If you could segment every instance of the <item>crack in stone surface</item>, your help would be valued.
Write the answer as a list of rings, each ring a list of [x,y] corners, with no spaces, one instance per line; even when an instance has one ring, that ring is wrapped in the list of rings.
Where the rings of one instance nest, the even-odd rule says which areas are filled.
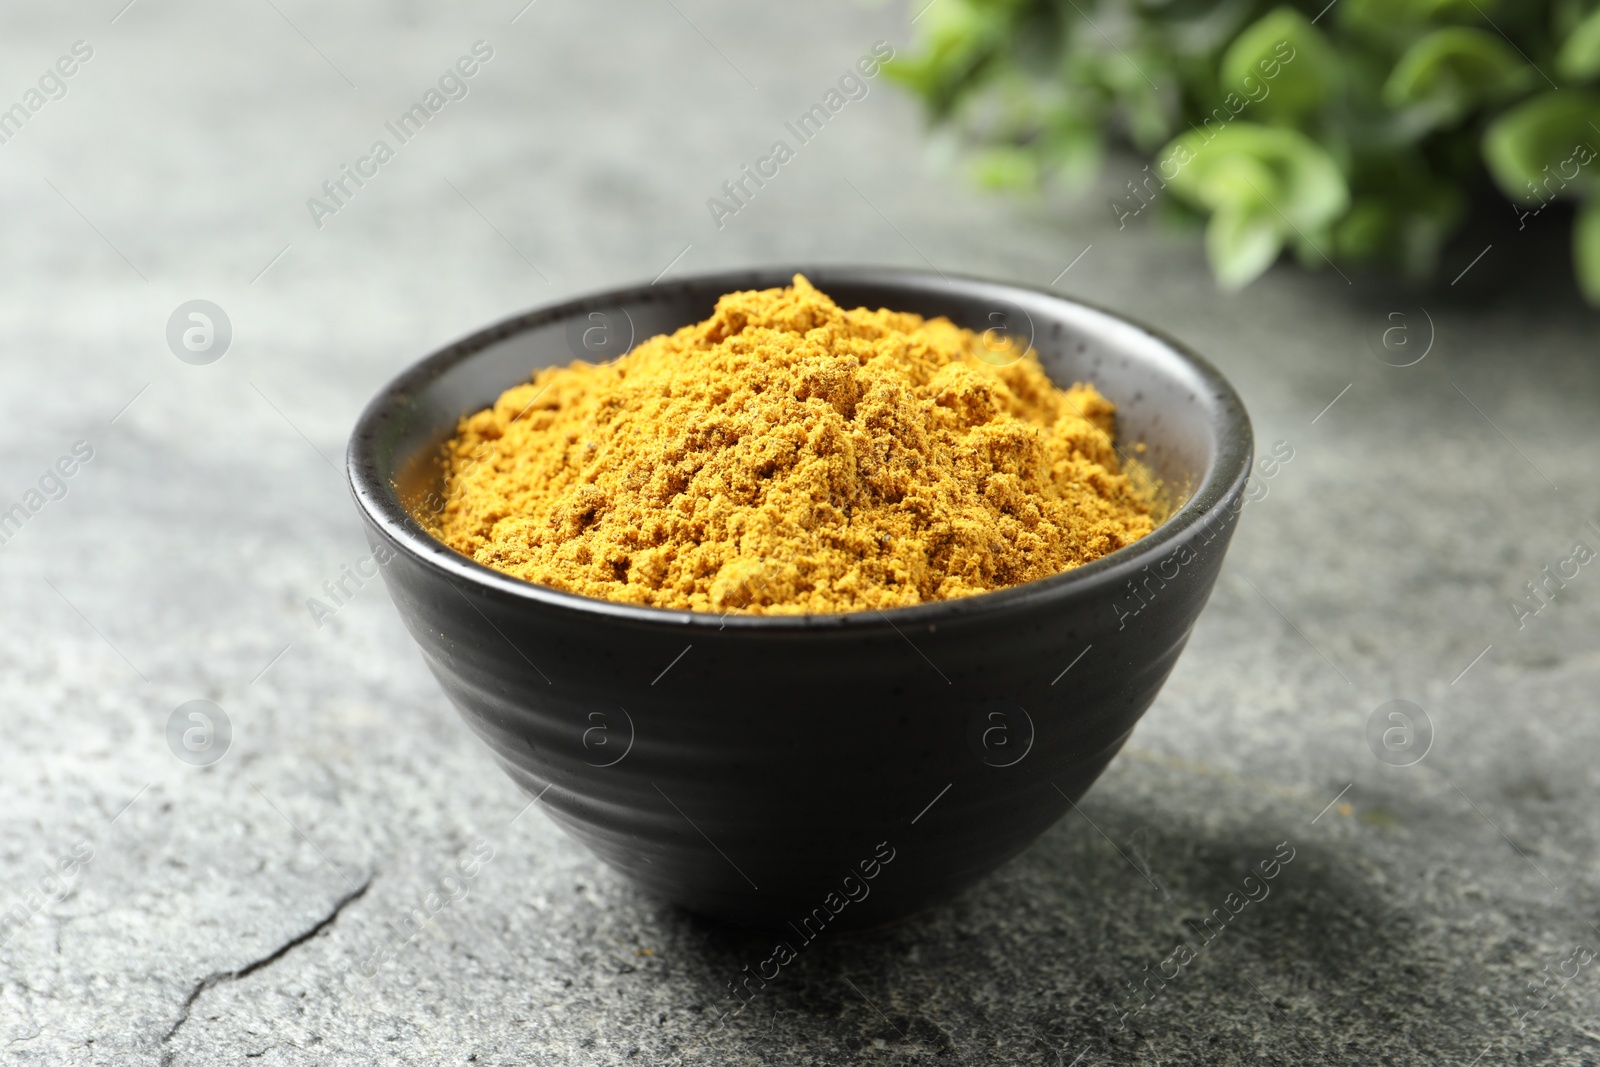
[[[165,1047],[189,1020],[193,1005],[205,991],[217,985],[247,977],[279,961],[295,948],[309,941],[333,925],[347,907],[363,897],[370,887],[374,876],[369,876],[361,885],[338,900],[328,914],[304,932],[292,938],[267,955],[234,970],[213,972],[196,982],[181,1006],[177,1018],[159,1043]],[[162,1067],[169,1067],[175,1060],[175,1053],[169,1049],[162,1054]]]

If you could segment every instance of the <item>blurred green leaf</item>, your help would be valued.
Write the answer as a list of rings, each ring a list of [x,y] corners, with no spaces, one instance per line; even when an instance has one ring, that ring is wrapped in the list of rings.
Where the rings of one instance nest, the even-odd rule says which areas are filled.
[[[1562,77],[1575,81],[1586,81],[1600,74],[1600,8],[1597,8],[1575,26],[1567,37],[1556,57],[1556,67]]]
[[[1384,201],[1373,198],[1365,198],[1356,201],[1349,212],[1339,223],[1335,231],[1335,247],[1341,258],[1354,262],[1370,262],[1379,258],[1392,242],[1397,228],[1394,214]]]
[[[1399,60],[1383,88],[1383,101],[1392,108],[1414,107],[1427,113],[1432,125],[1450,125],[1459,122],[1478,104],[1496,102],[1525,93],[1535,82],[1538,76],[1502,38],[1472,27],[1452,27],[1433,31],[1412,45]]]
[[[1003,146],[987,149],[977,154],[972,161],[972,171],[977,184],[984,188],[1016,191],[1037,189],[1041,176],[1039,160],[1035,153],[1023,147]]]
[[[1332,246],[1338,259],[1354,264],[1394,263],[1411,277],[1424,277],[1434,269],[1443,243],[1460,219],[1466,198],[1454,188],[1437,185],[1412,189],[1398,188],[1357,198],[1334,229]]]
[[[1548,91],[1502,114],[1490,125],[1483,138],[1483,156],[1493,178],[1507,195],[1523,203],[1543,202],[1561,195],[1577,195],[1581,189],[1594,189],[1598,179],[1593,166],[1595,144],[1600,143],[1600,97],[1583,90]]]
[[[1213,214],[1206,228],[1206,248],[1208,259],[1218,283],[1223,289],[1231,291],[1241,288],[1266,271],[1277,258],[1284,244],[1280,222],[1270,206],[1263,202],[1255,205],[1242,204],[1221,209]]]
[[[988,188],[1021,191],[1045,184],[1087,185],[1109,144],[1157,152],[1142,182],[1154,194],[1158,178],[1173,195],[1131,194],[1169,220],[1206,225],[1206,252],[1221,283],[1233,288],[1258,275],[1287,248],[1312,268],[1326,260],[1423,276],[1434,272],[1441,249],[1489,182],[1529,206],[1561,197],[1600,202],[1600,96],[1580,84],[1600,78],[1600,0],[1215,0],[940,0],[923,7],[919,0],[915,44],[888,71],[921,97],[939,128],[939,143],[967,155],[974,180]],[[1579,240],[1578,263],[1593,278],[1593,237]],[[1144,209],[1129,199],[1113,206],[1118,218]],[[1586,281],[1585,293],[1600,304],[1600,289]],[[1517,208],[1524,223],[1538,213]]]
[[[1416,38],[1418,32],[1437,24],[1461,22],[1482,25],[1486,19],[1498,13],[1496,0],[1339,0],[1336,17],[1341,26],[1370,39],[1391,43],[1399,49]]]
[[[1291,124],[1324,106],[1340,81],[1339,60],[1320,30],[1292,8],[1279,7],[1244,30],[1224,52],[1218,76],[1224,104],[1229,93],[1250,101],[1253,119]]]
[[[1077,116],[1069,113],[1058,117],[1048,125],[1041,135],[1038,148],[1045,161],[1052,169],[1054,177],[1068,190],[1082,190],[1091,183],[1101,164],[1104,150],[1103,138],[1097,128],[1081,121]]]
[[[1573,247],[1575,270],[1580,289],[1591,304],[1600,305],[1600,199],[1590,198],[1581,208],[1575,221]]]
[[[1006,36],[1008,24],[1004,7],[979,0],[938,0],[924,10],[922,31],[924,50],[916,57],[898,57],[882,66],[887,75],[911,88],[926,99],[936,114],[944,114],[956,103],[967,80],[1000,51]]]
[[[1348,208],[1349,192],[1343,175],[1326,150],[1303,134],[1289,129],[1236,121],[1215,134],[1199,130],[1180,136],[1159,154],[1158,172],[1178,196],[1215,211],[1242,205],[1254,199],[1263,201],[1282,215],[1286,224],[1306,230],[1322,230]]]
[[[1270,267],[1285,243],[1316,250],[1329,225],[1347,209],[1349,196],[1342,174],[1326,152],[1304,135],[1289,129],[1237,122],[1213,134],[1197,130],[1181,136],[1159,154],[1158,173],[1178,197],[1213,211],[1206,235],[1207,254],[1220,286],[1236,290]]]

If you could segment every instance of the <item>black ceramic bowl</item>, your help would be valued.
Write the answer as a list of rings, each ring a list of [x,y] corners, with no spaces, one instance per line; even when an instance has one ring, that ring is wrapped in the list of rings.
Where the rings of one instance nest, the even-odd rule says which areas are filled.
[[[515,781],[565,830],[645,887],[687,908],[739,920],[783,925],[804,940],[823,928],[886,922],[949,896],[1016,855],[1066,812],[1118,751],[1170,672],[1210,592],[1235,524],[1252,458],[1252,430],[1239,398],[1215,369],[1174,342],[1116,316],[1042,290],[896,269],[797,267],[841,305],[895,308],[1024,335],[1059,384],[1087,379],[1118,405],[1118,441],[1146,443],[1145,460],[1185,498],[1170,519],[1145,539],[1079,569],[1002,591],[889,611],[800,617],[701,614],[623,605],[543,588],[488,569],[433,540],[405,506],[428,493],[439,448],[462,414],[480,409],[545,365],[620,355],[632,342],[706,318],[723,292],[787,285],[794,268],[723,273],[604,293],[510,318],[428,357],[386,387],[359,418],[348,451],[348,472],[370,542],[395,553],[383,572],[394,602],[447,695]]]

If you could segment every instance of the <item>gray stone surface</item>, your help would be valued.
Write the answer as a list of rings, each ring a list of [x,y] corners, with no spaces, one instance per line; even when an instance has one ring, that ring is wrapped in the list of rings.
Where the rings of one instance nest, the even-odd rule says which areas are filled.
[[[186,4],[101,0],[7,10],[0,101],[7,105],[80,38],[95,54],[0,152],[0,509],[11,507],[80,439],[94,454],[0,551],[6,638],[0,644],[0,905],[17,917],[0,948],[0,1060],[22,1064],[717,1063],[1575,1064],[1600,1062],[1600,965],[1529,995],[1581,945],[1600,950],[1597,568],[1589,566],[1521,630],[1508,602],[1579,539],[1598,546],[1595,323],[1560,275],[1519,264],[1560,246],[1557,218],[1502,238],[1459,286],[1421,294],[1284,267],[1238,297],[1214,291],[1193,241],[1133,218],[1119,231],[1104,203],[1135,165],[1115,161],[1094,197],[1017,204],[975,194],[927,149],[916,108],[879,80],[719,231],[704,202],[880,38],[904,45],[905,11],[852,4],[579,3],[462,2]],[[817,259],[922,265],[1046,284],[1089,245],[1059,288],[1156,323],[1212,356],[1246,396],[1264,453],[1283,440],[1294,453],[1249,509],[1210,607],[1162,697],[1084,805],[1009,866],[949,906],[889,930],[818,941],[722,1033],[707,1033],[741,967],[766,955],[767,940],[672,911],[601,867],[521,798],[445,703],[376,581],[318,628],[305,602],[366,552],[337,464],[353,416],[381,382],[427,351],[513,309],[662,272]],[[319,230],[304,203],[479,38],[496,51],[469,87]],[[1283,841],[1295,854],[1274,884],[1135,1015],[1130,984],[1141,981]],[[1423,706],[1437,735],[1425,759],[1404,769],[1379,762],[1365,740],[1369,715],[1395,697]],[[234,325],[231,350],[207,367],[179,362],[163,339],[169,313],[195,297],[217,302]],[[231,749],[209,767],[180,762],[166,742],[173,708],[213,700],[232,723]],[[399,925],[458,861],[493,849],[456,900],[414,936]],[[1397,370],[1372,354],[1388,325],[1427,332],[1423,305],[1438,334],[1426,360]]]

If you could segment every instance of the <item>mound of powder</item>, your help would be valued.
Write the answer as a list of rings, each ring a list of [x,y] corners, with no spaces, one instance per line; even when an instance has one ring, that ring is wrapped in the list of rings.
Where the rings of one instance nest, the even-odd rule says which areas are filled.
[[[1032,354],[937,319],[886,310],[843,310],[798,274],[790,287],[725,295],[707,321],[647,340],[613,363],[549,368],[501,395],[493,407],[463,418],[444,452],[444,506],[421,518],[444,543],[490,567],[545,586],[612,601],[709,612],[828,613],[883,609],[975,594],[1045,577],[1096,559],[1151,532],[1159,516],[1153,493],[1122,470],[1113,446],[1113,405],[1087,384],[1058,389]]]

